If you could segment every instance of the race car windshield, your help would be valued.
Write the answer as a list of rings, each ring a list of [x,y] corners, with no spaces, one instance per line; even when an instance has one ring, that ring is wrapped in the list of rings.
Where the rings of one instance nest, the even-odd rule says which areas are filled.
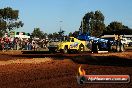
[[[65,41],[70,42],[71,39],[68,37],[67,38],[66,36]]]

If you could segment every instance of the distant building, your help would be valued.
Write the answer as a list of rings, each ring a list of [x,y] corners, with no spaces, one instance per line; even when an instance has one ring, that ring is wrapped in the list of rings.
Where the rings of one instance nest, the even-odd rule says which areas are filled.
[[[30,33],[20,32],[10,31],[10,32],[5,34],[6,37],[8,35],[10,37],[17,37],[23,39],[31,38],[30,37]]]

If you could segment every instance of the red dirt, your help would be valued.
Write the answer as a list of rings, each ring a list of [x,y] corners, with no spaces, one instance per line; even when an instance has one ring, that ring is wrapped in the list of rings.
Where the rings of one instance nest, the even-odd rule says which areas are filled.
[[[110,54],[111,55],[105,54],[93,54],[93,56],[85,57],[81,57],[73,58],[72,60],[67,58],[63,59],[63,60],[51,58],[36,58],[32,59],[20,57],[13,57],[6,55],[0,55],[0,87],[3,88],[114,88],[130,88],[132,87],[132,83],[120,84],[89,84],[81,85],[77,84],[77,80],[76,78],[79,66],[82,65],[82,69],[83,67],[86,71],[86,74],[97,74],[110,75],[108,74],[117,75],[130,75],[131,79],[132,77],[132,60],[131,56],[132,56],[131,52],[124,52],[126,53]],[[92,57],[95,56],[97,57]],[[108,57],[110,56],[111,58]]]

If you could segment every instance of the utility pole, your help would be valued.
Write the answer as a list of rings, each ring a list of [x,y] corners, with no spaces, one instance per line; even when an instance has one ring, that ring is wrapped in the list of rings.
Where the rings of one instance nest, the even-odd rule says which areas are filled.
[[[60,21],[60,32],[62,31],[62,24],[61,23],[64,21]]]
[[[64,21],[58,21],[60,22],[60,28],[59,35],[61,42],[63,40],[62,35],[62,24],[61,23]]]

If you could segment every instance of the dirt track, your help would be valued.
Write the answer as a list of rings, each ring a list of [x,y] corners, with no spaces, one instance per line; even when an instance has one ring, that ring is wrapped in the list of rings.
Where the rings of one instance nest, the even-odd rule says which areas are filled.
[[[110,74],[114,75],[115,74],[122,75],[120,74],[129,75],[132,79],[132,52],[124,52],[126,53],[122,53],[102,54],[92,54],[92,56],[86,57],[76,57],[71,59],[67,58],[59,59],[61,58],[29,58],[17,57],[13,57],[6,55],[0,55],[0,88],[85,88],[114,88],[130,88],[132,87],[132,83],[124,84],[91,84],[81,85],[77,84],[76,77],[78,71],[78,67],[81,65],[86,71],[86,74],[102,74],[106,75]]]

